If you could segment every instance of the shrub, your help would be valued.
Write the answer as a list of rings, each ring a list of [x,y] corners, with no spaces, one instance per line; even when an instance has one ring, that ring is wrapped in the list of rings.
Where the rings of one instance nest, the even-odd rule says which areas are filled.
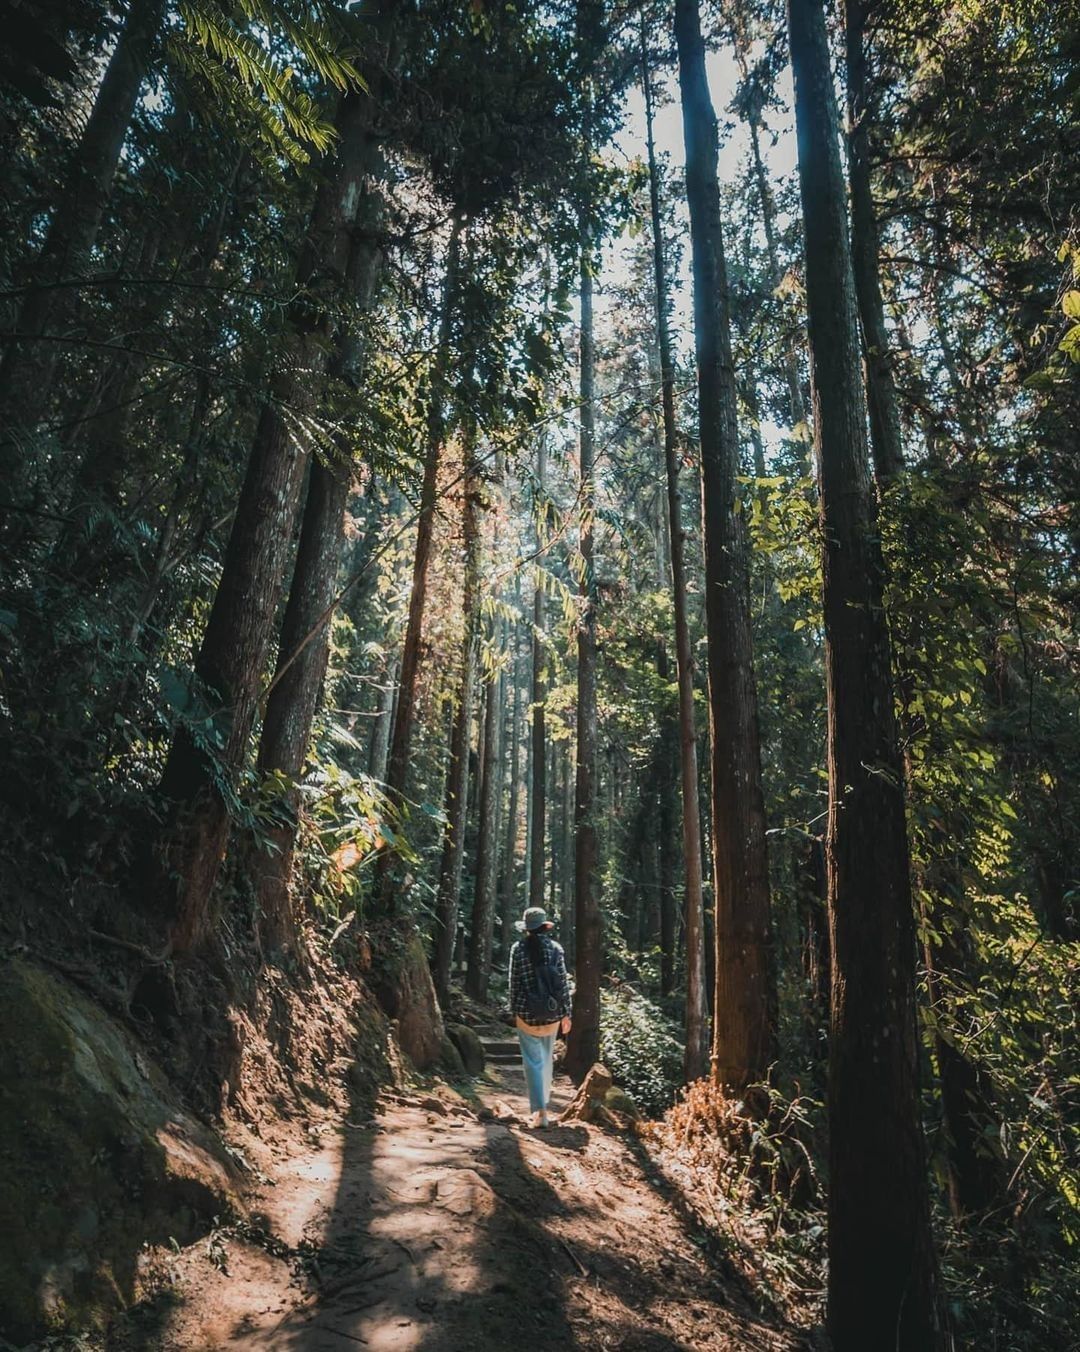
[[[658,1005],[627,984],[602,992],[601,1058],[619,1084],[633,1096],[644,1114],[657,1116],[674,1102],[676,1092],[682,1081],[683,1049],[677,1025],[665,1015]]]

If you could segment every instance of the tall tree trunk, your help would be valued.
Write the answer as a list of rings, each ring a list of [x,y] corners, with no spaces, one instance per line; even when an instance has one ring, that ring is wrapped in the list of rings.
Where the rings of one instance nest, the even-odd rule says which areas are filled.
[[[495,899],[496,859],[498,848],[497,796],[501,773],[499,748],[500,680],[492,675],[485,688],[483,745],[484,749],[480,770],[481,783],[478,807],[478,833],[475,890],[470,929],[466,989],[471,998],[481,1002],[486,1001],[491,973]]]
[[[560,910],[561,920],[561,939],[565,952],[567,964],[572,970],[576,959],[576,944],[574,898],[574,834],[573,830],[574,806],[572,766],[573,762],[572,749],[569,741],[560,742],[561,790],[561,822],[560,845],[562,858]]]
[[[668,531],[675,628],[679,713],[679,745],[682,798],[682,829],[685,866],[685,923],[687,980],[685,1075],[688,1083],[707,1074],[709,1066],[708,1021],[705,986],[704,909],[696,730],[694,707],[694,675],[686,590],[685,539],[674,393],[674,366],[668,314],[669,302],[653,128],[653,96],[646,55],[642,15],[642,51],[653,242],[653,262],[658,344],[660,353],[664,456],[669,527]]]
[[[851,251],[858,310],[861,326],[873,460],[878,483],[883,486],[904,472],[901,421],[885,323],[881,288],[879,238],[872,197],[869,128],[869,97],[865,43],[865,26],[869,7],[867,0],[845,0],[847,93],[848,105],[848,156],[851,202]]]
[[[0,465],[9,470],[16,460],[16,445],[10,434],[16,425],[29,431],[40,423],[47,408],[58,356],[56,344],[42,341],[47,329],[70,309],[75,288],[56,284],[82,278],[99,231],[139,91],[155,45],[165,9],[163,0],[133,0],[100,86],[61,193],[56,201],[47,234],[34,269],[34,285],[25,293],[16,322],[16,332],[0,363],[0,420],[4,456]]]
[[[803,1016],[809,1042],[815,1053],[825,1054],[826,1045],[819,1035],[828,1018],[831,964],[829,950],[828,915],[828,889],[824,842],[820,835],[801,839],[795,863],[795,885],[799,923],[805,996]]]
[[[596,700],[596,594],[594,560],[595,487],[594,470],[595,443],[594,414],[595,356],[593,325],[593,279],[594,251],[591,245],[591,203],[581,214],[580,427],[580,545],[582,574],[577,641],[577,751],[575,785],[575,990],[573,1022],[565,1059],[565,1071],[580,1082],[600,1055],[600,983],[602,960],[602,924],[596,876],[598,853],[596,810],[597,705]]]
[[[317,458],[312,462],[296,560],[281,631],[277,668],[265,710],[258,759],[259,771],[265,776],[278,772],[288,785],[279,808],[283,820],[270,831],[269,848],[262,848],[254,863],[260,937],[265,947],[291,946],[295,938],[295,921],[290,902],[289,884],[299,822],[300,798],[299,786],[328,662],[333,604],[345,538],[344,521],[354,473],[346,440],[338,437],[339,464],[328,464]],[[362,198],[362,215],[358,214],[346,279],[347,290],[357,309],[354,325],[372,305],[384,257],[377,233],[381,203],[376,193],[370,192]],[[363,342],[355,328],[339,335],[330,372],[355,389],[360,382]],[[373,165],[377,151],[368,152]]]
[[[819,457],[824,582],[830,802],[827,847],[832,972],[829,1083],[830,1166],[828,1327],[836,1352],[864,1352],[869,1347],[931,1352],[946,1345],[929,1216],[928,1177],[919,1117],[915,999],[915,943],[902,770],[895,725],[890,644],[883,606],[883,570],[867,441],[856,302],[839,147],[838,121],[822,0],[788,0],[805,233],[815,442]]]
[[[517,850],[521,777],[521,710],[520,627],[516,621],[513,633],[513,658],[510,668],[510,676],[513,686],[513,695],[510,722],[510,779],[500,896],[501,938],[501,956],[503,961],[508,961],[513,938],[512,924],[514,916],[516,894]]]
[[[542,567],[537,560],[533,610],[532,672],[531,702],[532,718],[531,731],[528,906],[543,907],[545,898],[546,812],[546,771],[547,755],[545,707],[546,695],[545,666],[545,605]],[[546,485],[547,438],[541,433],[537,453],[537,553],[543,546],[540,522],[547,520]]]
[[[770,185],[761,149],[761,104],[755,100],[749,100],[746,109],[746,121],[750,136],[754,177],[769,263],[769,283],[771,290],[776,291],[782,281],[777,234],[777,218],[775,198]],[[787,344],[784,353],[784,374],[787,387],[789,419],[793,430],[806,426],[807,418],[801,383],[799,356],[794,344]],[[735,45],[741,78],[745,82],[750,76],[746,41],[742,33],[737,33]],[[806,455],[806,470],[809,471],[809,456]],[[805,438],[810,436],[806,427]]]
[[[436,928],[432,976],[440,1002],[446,1002],[456,937],[464,851],[470,746],[480,602],[480,536],[479,529],[480,485],[475,453],[476,428],[468,424],[462,433],[464,468],[462,515],[464,562],[464,580],[462,604],[463,631],[459,680],[459,697],[452,728],[445,800],[445,824],[436,908]]]
[[[444,403],[445,387],[450,357],[451,324],[457,299],[463,218],[455,213],[449,238],[438,336],[430,387],[423,479],[421,489],[408,617],[402,652],[396,706],[385,785],[391,804],[399,811],[404,811],[409,755],[411,747],[421,655],[421,644],[434,530],[439,471],[446,433]],[[377,876],[380,901],[388,916],[398,912],[393,855],[385,850],[378,859]]]
[[[980,1067],[942,1029],[950,1020],[948,988],[970,989],[972,958],[970,932],[961,924],[948,923],[937,925],[939,944],[936,948],[930,934],[933,923],[932,913],[921,916],[925,933],[923,948],[929,1006],[933,1015],[934,1051],[940,1083],[942,1112],[945,1128],[950,1208],[956,1219],[976,1216],[998,1206],[1006,1217],[1007,1178],[1002,1159],[986,1138],[989,1132],[995,1145],[1000,1133],[1000,1117],[994,1108],[994,1087]],[[953,872],[947,864],[944,871],[939,865],[926,880],[925,896],[935,898],[953,896],[961,885],[959,878],[941,878],[941,871]],[[964,838],[961,828],[952,839]]]
[[[120,511],[133,469],[128,427],[138,391],[153,358],[148,351],[125,351],[113,356],[102,378],[92,416],[79,424],[70,444],[73,451],[82,450],[71,502],[72,523],[62,535],[57,554],[67,554],[74,570],[81,575],[102,555],[102,545],[88,525],[86,507],[101,504]],[[210,216],[184,218],[182,200],[174,203],[178,219],[172,222],[167,239],[175,241],[197,236],[197,244],[185,261],[186,249],[180,248],[181,267],[188,263],[187,275],[194,289],[205,286],[211,275],[235,201],[234,186],[247,154],[243,152],[233,156],[218,186],[218,199]],[[178,307],[173,290],[165,285],[151,289],[132,324],[138,334],[151,335],[188,317],[192,294],[199,294],[199,312],[204,318],[202,337],[211,348],[217,339],[226,302],[220,296],[208,304],[202,292],[189,293]],[[153,274],[155,261],[144,254],[139,263],[140,274]],[[155,256],[165,228],[155,232],[151,246]],[[202,423],[195,425],[192,434],[196,444],[203,439]],[[210,379],[205,368],[196,377],[201,387]],[[153,345],[144,341],[135,346],[145,348]]]
[[[161,863],[172,895],[171,940],[178,951],[193,949],[203,938],[208,924],[210,897],[226,847],[229,819],[226,796],[246,756],[309,450],[291,425],[293,410],[311,407],[313,375],[325,370],[326,354],[334,326],[332,315],[346,276],[358,204],[368,190],[375,146],[368,134],[373,109],[369,95],[345,96],[338,116],[339,149],[319,189],[298,271],[298,286],[304,295],[290,309],[288,335],[271,383],[272,397],[262,408],[219,583],[196,663],[196,673],[210,696],[213,752],[183,725],[171,745],[162,785],[165,795],[181,807],[177,822],[163,833]]]
[[[666,718],[661,733],[660,760],[657,787],[658,806],[657,817],[658,875],[661,963],[661,995],[666,996],[673,994],[675,983],[676,927],[675,875],[676,867],[674,832],[675,828],[677,780],[676,764],[678,732],[675,720]],[[664,681],[669,679],[667,651],[661,643],[658,661],[658,673]]]
[[[719,194],[716,121],[708,85],[697,0],[677,0],[675,14],[687,166],[687,195],[691,225],[702,476],[711,749],[712,845],[716,927],[716,968],[712,1070],[718,1082],[736,1091],[765,1077],[774,1052],[775,996],[770,947],[770,902],[750,614],[748,546],[739,486],[737,408]]]
[[[547,798],[549,867],[548,872],[547,901],[546,909],[550,917],[554,916],[561,863],[558,847],[558,806],[557,759],[555,746],[549,742],[547,760],[547,776],[549,787]]]

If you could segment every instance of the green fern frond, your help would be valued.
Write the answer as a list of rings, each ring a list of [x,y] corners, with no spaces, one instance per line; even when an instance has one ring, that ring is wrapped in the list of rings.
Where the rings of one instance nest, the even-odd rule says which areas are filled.
[[[261,95],[277,124],[286,129],[294,141],[305,141],[323,153],[331,143],[334,135],[332,126],[321,116],[311,97],[292,87],[292,69],[277,62],[255,38],[239,29],[228,20],[221,20],[207,8],[195,3],[182,3],[179,12],[192,37],[205,52],[225,67],[234,71],[244,89],[250,94]]]
[[[319,17],[319,9],[296,20],[282,5],[270,0],[241,0],[241,10],[250,21],[278,35],[297,49],[309,66],[322,80],[342,91],[352,88],[367,91],[367,86],[346,46],[338,23],[332,22],[331,16],[339,19],[332,8],[321,7],[327,18]]]
[[[227,115],[233,124],[249,131],[248,141],[261,166],[279,178],[280,172],[273,157],[281,156],[297,167],[308,163],[311,157],[301,144],[289,134],[283,122],[263,100],[243,90],[218,62],[212,59],[198,47],[175,36],[169,40],[169,55],[173,63],[198,87],[208,96],[217,116]]]
[[[332,146],[336,132],[315,98],[301,86],[313,80],[338,91],[368,89],[356,65],[355,45],[349,40],[341,12],[319,1],[304,8],[277,0],[240,0],[237,6],[224,7],[215,0],[181,0],[177,12],[179,22],[169,39],[170,52],[179,69],[212,92],[216,112],[243,116],[266,145],[295,166],[308,162],[311,149],[322,155]]]

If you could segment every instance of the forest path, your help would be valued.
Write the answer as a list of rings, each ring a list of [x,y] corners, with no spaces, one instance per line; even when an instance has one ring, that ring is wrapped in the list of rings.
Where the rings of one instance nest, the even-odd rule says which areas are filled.
[[[186,1250],[174,1263],[175,1285],[149,1318],[140,1318],[113,1346],[175,1352],[218,1348],[334,1352],[363,1346],[374,1352],[499,1352],[618,1348],[631,1352],[674,1352],[685,1349],[787,1350],[805,1344],[755,1312],[743,1291],[701,1252],[641,1149],[616,1135],[576,1123],[531,1131],[523,1122],[527,1109],[520,1067],[502,1066],[477,1086],[486,1114],[412,1095],[384,1095],[374,1120],[352,1128],[329,1112],[321,1121],[253,1143],[248,1155],[268,1177],[251,1206],[290,1250],[277,1257],[241,1227]],[[555,1107],[560,1109],[572,1095],[569,1082],[556,1080]]]

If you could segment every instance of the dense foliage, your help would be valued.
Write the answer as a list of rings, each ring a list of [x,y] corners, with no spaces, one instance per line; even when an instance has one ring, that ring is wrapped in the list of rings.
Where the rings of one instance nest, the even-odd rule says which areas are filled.
[[[687,971],[673,588],[648,175],[639,88],[643,64],[663,101],[674,87],[667,7],[649,5],[646,43],[635,10],[597,5],[186,3],[7,5],[18,58],[0,57],[0,468],[0,840],[4,941],[89,969],[121,947],[215,972],[206,1002],[241,999],[236,971],[271,962],[302,975],[304,946],[354,926],[355,962],[374,967],[416,933],[432,952],[447,925],[455,972],[487,992],[483,939],[504,962],[513,919],[539,890],[575,960],[575,786],[583,616],[596,614],[596,826],[605,974],[600,1050],[621,1084],[658,1116],[678,1094]],[[867,147],[884,352],[896,405],[903,472],[877,481],[917,929],[920,1090],[936,1229],[952,1319],[964,1345],[1066,1349],[1080,1295],[1080,1091],[1076,994],[1080,980],[1080,159],[1077,1],[849,0],[863,14],[866,69],[855,117]],[[785,21],[772,0],[725,0],[706,16],[726,152],[722,190],[741,459],[736,515],[745,523],[769,864],[776,1103],[825,1099],[830,967],[825,839],[828,790],[822,559],[806,343],[806,282],[794,177]],[[671,322],[705,859],[719,827],[709,811],[706,589],[683,167],[661,154],[657,187],[672,294],[659,302]],[[825,1172],[818,1116],[796,1133],[814,1184],[770,1204],[780,1272],[786,1232],[797,1271],[816,1250]],[[226,675],[207,637],[229,587],[262,635]],[[313,695],[286,708],[299,759],[270,746],[268,703],[293,663]],[[183,980],[166,1001],[134,982],[124,1012],[144,1027],[183,1028]],[[578,370],[582,268],[597,288],[595,394],[583,400]],[[177,925],[199,848],[208,859],[206,932],[185,949]],[[340,497],[307,574],[302,535],[328,482]],[[761,1171],[734,1170],[729,1201],[776,1197]],[[595,470],[582,479],[581,406],[595,415]],[[273,926],[263,881],[284,860],[284,898]],[[273,453],[292,487],[250,487]],[[454,725],[461,715],[464,796],[454,789]],[[221,850],[198,814],[209,801],[222,811]],[[415,678],[405,719],[396,714],[409,661]],[[726,954],[706,945],[710,990]],[[410,612],[425,549],[423,614]]]

